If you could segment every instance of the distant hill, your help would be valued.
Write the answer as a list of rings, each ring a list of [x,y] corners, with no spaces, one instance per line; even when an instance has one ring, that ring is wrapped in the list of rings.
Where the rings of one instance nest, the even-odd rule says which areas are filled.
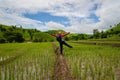
[[[10,43],[14,42],[18,42],[31,41],[38,42],[49,41],[53,41],[56,39],[54,37],[49,34],[45,32],[42,32],[36,29],[28,29],[22,28],[22,25],[21,27],[11,26],[4,25],[0,24],[0,43],[10,42]]]
[[[63,30],[50,30],[46,31],[46,33],[51,34],[57,34],[58,32],[67,33]]]
[[[108,37],[113,38],[120,38],[120,23],[118,24],[113,27],[111,25],[111,28],[104,32],[109,35],[108,36]]]
[[[103,38],[110,39],[120,39],[120,23],[118,24],[116,24],[116,25],[112,27],[111,25],[109,30],[108,28],[108,30],[99,32],[99,30],[98,29],[94,29],[93,34],[94,32],[93,37],[93,38],[100,39],[100,38],[103,39]]]
[[[41,32],[40,30],[34,29],[26,29],[21,27],[23,26],[19,27],[13,26],[9,26],[1,24],[0,25],[0,43],[4,43],[8,42],[6,43],[19,42],[29,41],[38,42],[44,42],[51,41],[55,41],[55,37],[51,36],[51,34],[55,34],[59,32],[60,31],[63,33],[67,33],[66,32],[62,30],[49,30],[45,32]],[[108,30],[99,32],[99,30],[98,29],[94,29],[93,31],[93,35],[78,33],[80,34],[74,33],[72,33],[65,37],[64,39],[67,40],[80,40],[95,39],[104,39],[102,38],[107,39],[120,39],[120,23],[112,27],[111,25],[109,30],[108,28]]]

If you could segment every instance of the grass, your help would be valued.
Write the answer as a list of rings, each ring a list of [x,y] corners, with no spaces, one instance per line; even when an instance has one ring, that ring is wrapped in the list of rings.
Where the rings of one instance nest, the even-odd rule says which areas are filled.
[[[53,70],[56,57],[53,50],[51,43],[47,43],[15,43],[9,44],[11,43],[4,44],[0,44],[0,62],[2,62],[8,58],[15,57],[16,57],[17,54],[22,54],[13,60],[14,61],[8,62],[4,62],[4,64],[0,65],[0,80],[15,80],[13,79],[20,80],[52,80]],[[71,72],[72,72],[73,76],[75,76],[76,80],[115,80],[119,80],[120,76],[118,76],[120,72],[120,49],[107,46],[86,45],[85,45],[85,44],[68,43],[74,47],[71,49],[64,46],[64,53],[68,64],[69,64]],[[54,43],[57,44],[59,43]]]

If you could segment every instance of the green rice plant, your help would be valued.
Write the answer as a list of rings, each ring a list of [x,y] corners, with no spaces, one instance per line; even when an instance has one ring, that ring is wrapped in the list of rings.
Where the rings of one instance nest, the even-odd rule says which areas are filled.
[[[0,77],[0,80],[8,79],[9,80],[50,80],[52,78],[54,65],[55,57],[54,51],[53,51],[51,43],[23,43],[19,44],[21,43],[16,43],[14,44],[2,44],[0,47],[2,50],[2,52],[6,52],[6,55],[2,55],[4,54],[0,53],[1,56],[0,57],[4,57],[8,55],[7,54],[10,56],[12,56],[16,55],[19,50],[23,50],[21,51],[19,52],[23,54],[22,55],[9,62],[6,62],[2,65],[0,65],[0,70],[2,77]],[[11,51],[7,52],[7,48],[6,50],[5,46],[9,45],[8,46],[13,45],[10,48]],[[20,45],[18,46],[19,48],[14,48],[17,46],[15,45]],[[2,47],[3,45],[5,49],[2,49]],[[8,49],[9,51],[9,49],[7,46]],[[17,49],[15,50],[13,49]],[[12,53],[14,54],[11,54]]]
[[[0,44],[0,62],[4,62],[2,63],[4,64],[0,65],[0,80],[23,80],[52,80],[52,76],[54,73],[53,74],[54,65],[56,57],[53,50],[51,43],[11,43],[13,44],[8,43],[6,44]],[[64,55],[66,59],[68,64],[69,64],[72,75],[77,79],[75,80],[90,80],[88,79],[97,80],[116,80],[118,79],[116,73],[116,71],[119,71],[120,63],[120,53],[119,48],[115,48],[107,46],[102,46],[88,45],[69,43],[74,47],[71,49],[64,47]],[[19,56],[15,56],[19,54],[22,54]],[[11,61],[6,61],[8,59]]]
[[[85,67],[82,78],[82,80],[86,80],[87,78],[87,77],[88,65],[86,63]]]
[[[91,72],[92,80],[94,80],[95,76],[95,75],[92,65],[89,65],[90,70]]]
[[[72,72],[74,72],[73,76],[77,77],[77,80],[80,80],[81,78],[77,76],[79,75],[83,75],[82,76],[82,80],[87,79],[89,80],[90,76],[91,76],[92,80],[112,80],[116,79],[116,78],[115,74],[116,75],[114,70],[118,69],[120,66],[120,53],[119,48],[112,47],[106,46],[101,46],[89,45],[77,44],[71,43],[72,46],[73,44],[73,49],[70,49],[66,47],[64,49],[65,55],[68,60],[69,64],[73,67],[71,67]],[[75,66],[79,64],[77,63],[84,63],[85,65],[85,69],[86,70],[82,71],[83,70],[81,66],[79,65],[80,66],[79,69],[75,69],[79,67]],[[90,72],[89,70],[90,68]],[[89,75],[90,73],[91,75]],[[116,69],[113,69],[114,68]],[[80,71],[82,72],[79,72]]]

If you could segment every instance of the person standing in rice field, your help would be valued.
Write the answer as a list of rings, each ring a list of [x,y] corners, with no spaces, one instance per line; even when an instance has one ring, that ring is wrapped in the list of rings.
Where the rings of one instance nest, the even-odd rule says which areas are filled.
[[[53,34],[51,35],[57,38],[55,39],[59,42],[60,46],[60,53],[63,54],[63,45],[65,45],[70,48],[74,48],[73,47],[66,43],[63,39],[63,37],[67,36],[67,35],[71,33],[69,32],[65,33],[67,34],[63,34],[60,32],[56,33],[58,34]]]

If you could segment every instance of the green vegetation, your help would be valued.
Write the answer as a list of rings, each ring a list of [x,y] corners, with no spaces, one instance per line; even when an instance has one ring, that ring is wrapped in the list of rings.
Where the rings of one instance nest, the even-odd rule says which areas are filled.
[[[64,53],[65,51],[65,56],[67,57],[68,63],[72,66],[70,67],[72,71],[71,71],[73,75],[78,79],[76,80],[87,80],[85,79],[90,80],[119,80],[120,76],[119,78],[120,68],[120,53],[119,48],[117,48],[102,46],[87,45],[83,44],[85,45],[79,44],[70,44],[74,47],[73,49],[65,48]]]
[[[13,26],[8,26],[0,24],[0,43],[5,43],[6,42],[10,43],[15,42],[20,42],[29,41],[40,42],[53,41],[56,39],[49,34],[44,32],[42,32],[36,29],[25,29],[21,27],[23,26],[19,27]]]
[[[16,80],[14,79],[19,80],[50,80],[52,77],[54,65],[55,58],[55,54],[53,53],[53,49],[51,44],[49,43],[11,43],[13,44],[8,43],[6,44],[0,44],[0,80]],[[16,57],[18,58],[15,58],[17,54],[22,54],[18,56]],[[9,62],[8,60],[9,58]],[[13,58],[15,59],[12,59]]]
[[[55,34],[61,31],[62,33],[66,33],[65,31],[61,30],[51,30],[44,32],[42,32],[36,29],[26,29],[21,27],[11,26],[4,25],[0,24],[0,43],[6,43],[4,44],[0,44],[0,80],[52,80],[54,64],[55,62],[55,57],[56,57],[53,50],[51,42],[55,41],[55,37],[51,36],[51,34]],[[120,45],[120,23],[114,26],[110,26],[110,29],[103,31],[100,32],[97,28],[93,30],[93,35],[85,34],[70,34],[66,37],[64,39],[68,41],[74,41],[79,43],[83,43],[94,44],[96,45],[92,45],[71,43],[69,44],[73,46],[72,50],[66,47],[64,47],[64,53],[67,61],[70,66],[71,71],[73,76],[75,76],[76,80],[119,80],[120,78],[120,49],[115,47],[115,46],[119,47]],[[42,43],[33,43],[35,42],[44,42]],[[96,46],[98,45],[102,45],[103,46]],[[104,45],[106,45],[108,46],[104,46]]]
[[[49,30],[47,31],[46,32],[46,33],[51,34],[57,34],[58,32],[67,33],[65,31],[61,30]]]
[[[12,43],[0,44],[0,80],[42,80],[52,80],[53,72],[54,72],[53,70],[56,57],[52,47],[52,44],[47,42],[43,43]],[[120,66],[120,53],[119,48],[115,48],[107,46],[102,46],[88,45],[84,45],[80,44],[68,43],[74,47],[75,48],[69,49],[69,48],[64,46],[64,52],[67,62],[69,65],[73,76],[75,76],[76,80],[99,80],[119,80]],[[21,54],[22,55],[18,55],[17,58],[15,58],[17,54]],[[5,60],[9,59],[9,62]],[[58,46],[58,43],[54,43],[57,44]],[[13,58],[15,59],[10,59]],[[1,64],[2,62],[2,66]]]
[[[42,32],[37,32],[39,33],[34,33],[34,37],[33,38],[34,42],[46,42],[50,41],[51,42],[55,41],[55,38],[53,37],[49,34]]]
[[[66,32],[62,30],[51,30],[44,32],[42,32],[36,29],[26,29],[21,27],[23,26],[19,27],[13,26],[8,26],[0,24],[0,43],[5,43],[5,42],[9,43],[16,42],[22,42],[27,41],[42,42],[55,41],[55,39],[52,35],[51,37],[51,34],[55,34],[59,32],[60,31],[63,33],[67,33]],[[68,41],[71,40],[73,41],[74,39],[74,41],[81,40],[98,39],[109,39],[120,40],[120,23],[116,25],[112,27],[112,26],[109,27],[111,28],[105,31],[101,31],[101,33],[98,29],[94,29],[93,31],[93,35],[78,33],[76,33],[72,34],[72,33],[64,38],[64,39]]]
[[[101,39],[105,38],[110,39],[120,39],[120,23],[118,23],[118,24],[112,27],[111,25],[109,30],[108,28],[108,30],[99,32],[99,30],[98,29],[94,29],[93,32],[94,33],[93,38],[98,39],[102,38]]]

